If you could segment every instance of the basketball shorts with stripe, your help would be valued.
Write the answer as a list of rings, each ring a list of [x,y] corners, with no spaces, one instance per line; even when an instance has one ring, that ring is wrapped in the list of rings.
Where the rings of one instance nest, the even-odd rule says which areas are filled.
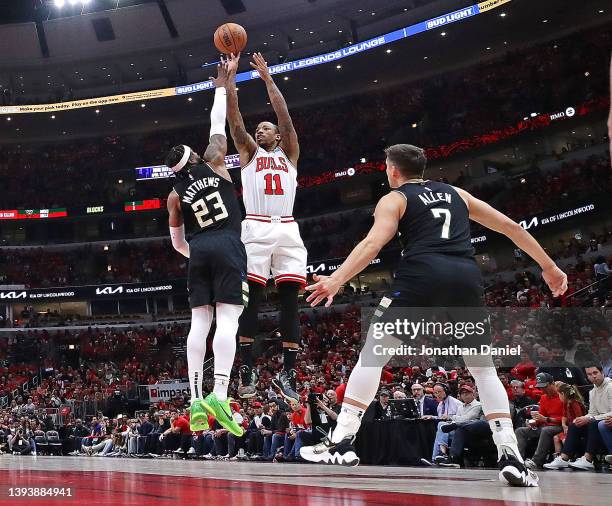
[[[471,347],[477,347],[484,344],[491,345],[491,337],[488,311],[484,304],[484,294],[482,276],[479,266],[472,258],[458,257],[440,254],[424,254],[401,260],[390,288],[375,311],[372,321],[382,324],[399,320],[453,323],[454,329],[477,325],[485,331],[463,334],[457,339],[458,332],[437,340],[439,344],[445,343]],[[418,344],[408,335],[400,333],[393,335],[404,342],[410,344]]]
[[[188,285],[190,308],[221,303],[247,306],[248,302],[248,286],[246,274],[246,251],[238,233],[234,231],[224,230],[204,232],[193,237],[190,242],[190,255],[188,273]]]
[[[306,279],[307,252],[300,235],[297,222],[281,223],[271,223],[245,219],[242,223],[242,240],[245,246],[247,255],[247,276],[249,280],[265,285],[271,274],[277,284],[281,282],[295,282],[305,286]]]

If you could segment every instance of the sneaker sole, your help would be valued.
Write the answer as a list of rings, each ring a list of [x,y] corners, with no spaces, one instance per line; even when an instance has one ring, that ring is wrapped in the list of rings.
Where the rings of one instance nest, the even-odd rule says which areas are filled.
[[[209,404],[204,401],[201,401],[201,404],[207,412],[214,416],[219,423],[221,425],[231,433],[237,437],[242,437],[244,431],[241,427],[238,432],[235,427],[232,427],[230,423],[220,420],[215,411]]]
[[[337,454],[331,455],[328,453],[318,455],[306,456],[301,454],[302,458],[310,462],[331,465],[342,465],[348,467],[357,467],[361,461],[354,451],[349,451],[342,455]]]
[[[499,476],[500,481],[506,482],[508,485],[518,487],[538,487],[538,481],[530,477],[530,475],[523,475],[516,467],[512,466],[506,466],[500,471]]]

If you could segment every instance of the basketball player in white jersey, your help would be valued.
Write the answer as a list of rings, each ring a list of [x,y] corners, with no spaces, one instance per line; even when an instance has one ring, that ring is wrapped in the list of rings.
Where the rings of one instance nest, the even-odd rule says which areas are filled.
[[[269,72],[266,62],[260,53],[255,53],[251,64],[265,84],[271,104],[276,114],[278,124],[263,122],[257,126],[254,138],[247,132],[239,110],[235,79],[240,55],[230,57],[228,61],[230,76],[228,88],[228,120],[233,141],[240,155],[243,198],[247,216],[242,224],[242,237],[247,253],[247,277],[249,285],[249,303],[241,317],[239,329],[240,343],[240,353],[243,364],[240,371],[241,383],[239,394],[243,399],[255,395],[252,368],[253,362],[252,349],[257,327],[258,308],[271,273],[274,278],[280,297],[280,329],[284,354],[283,370],[273,382],[287,399],[298,401],[299,397],[295,391],[295,364],[299,342],[298,291],[306,284],[306,269],[307,253],[300,235],[298,225],[292,216],[297,184],[297,164],[299,156],[299,142],[285,100]]]

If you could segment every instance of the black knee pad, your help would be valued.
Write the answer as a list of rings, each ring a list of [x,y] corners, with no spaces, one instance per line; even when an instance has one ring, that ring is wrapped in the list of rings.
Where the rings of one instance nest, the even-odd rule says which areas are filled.
[[[279,324],[283,342],[289,342],[299,344],[300,340],[299,331],[298,298],[299,291],[301,287],[300,283],[290,282],[283,282],[278,284],[277,290],[278,290],[280,302],[280,313]]]
[[[265,286],[253,281],[248,281],[249,289],[249,303],[242,313],[239,320],[239,336],[254,338],[257,332],[258,328],[257,322],[258,318],[258,313],[260,304],[263,299],[265,291]]]

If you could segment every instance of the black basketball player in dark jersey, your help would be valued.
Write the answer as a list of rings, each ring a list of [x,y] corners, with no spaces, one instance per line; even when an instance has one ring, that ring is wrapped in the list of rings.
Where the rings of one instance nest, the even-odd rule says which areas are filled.
[[[214,103],[211,112],[210,142],[202,158],[185,145],[173,147],[165,162],[175,172],[176,180],[167,202],[171,238],[174,248],[189,259],[188,278],[189,299],[192,310],[191,326],[187,341],[187,355],[191,394],[191,429],[195,431],[208,429],[207,412],[213,415],[218,422],[239,438],[244,432],[234,420],[227,395],[230,373],[236,350],[236,337],[239,318],[248,299],[248,286],[246,282],[246,252],[240,237],[241,229],[241,214],[233,183],[223,160],[228,149],[225,130],[226,106],[227,65],[222,59],[217,78],[213,80],[216,87]],[[213,307],[216,311],[216,329],[213,344],[215,385],[213,391],[203,400],[202,391],[203,364],[206,351],[206,340],[213,321]],[[191,237],[188,244],[185,239],[185,231]]]
[[[567,290],[567,278],[529,233],[511,219],[465,191],[447,184],[422,179],[427,160],[422,149],[401,143],[387,148],[386,171],[392,191],[380,200],[374,213],[375,223],[365,239],[358,244],[340,268],[330,276],[315,276],[316,283],[306,288],[313,293],[306,299],[315,306],[325,299],[328,307],[339,288],[367,267],[385,245],[399,232],[403,247],[402,256],[388,296],[383,298],[377,312],[382,318],[389,308],[442,307],[460,307],[483,308],[484,302],[481,272],[474,259],[470,238],[469,219],[505,235],[537,262],[543,270],[543,277],[555,297]],[[485,415],[490,425],[499,454],[500,480],[515,486],[537,486],[538,476],[526,467],[519,452],[510,416],[507,394],[497,376],[491,357],[481,355],[475,358],[464,356],[464,360],[476,382]],[[301,456],[309,461],[350,465],[357,465],[359,461],[352,444],[364,411],[375,397],[383,365],[371,366],[363,364],[364,353],[372,353],[372,342],[369,338],[349,379],[340,415],[334,432],[319,445],[301,448]],[[393,336],[384,336],[386,347],[397,347],[403,343]]]

